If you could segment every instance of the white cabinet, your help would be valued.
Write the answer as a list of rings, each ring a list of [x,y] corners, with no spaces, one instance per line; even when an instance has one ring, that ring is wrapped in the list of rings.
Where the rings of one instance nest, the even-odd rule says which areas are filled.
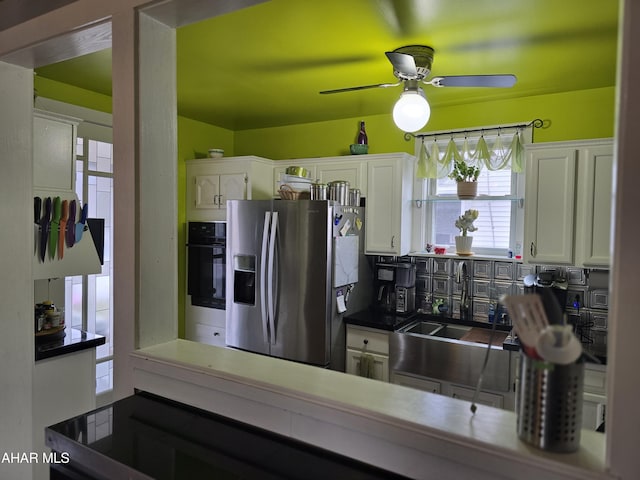
[[[611,223],[613,148],[610,139],[581,142],[563,142],[536,145],[528,148],[526,163],[525,220],[524,261],[531,263],[593,267],[609,267],[609,239]]]
[[[587,267],[610,267],[610,243],[611,223],[613,159],[613,145],[609,142],[604,144],[597,144],[583,149],[579,160],[578,185],[576,208],[576,265]]]
[[[582,413],[582,428],[590,430],[595,430],[605,421],[606,411],[606,366],[589,363],[585,364],[584,379],[584,387]]]
[[[525,261],[534,263],[573,264],[573,235],[577,149],[570,147],[563,148],[547,148],[530,152],[526,159],[525,222],[525,246],[524,257]]]
[[[442,393],[442,382],[423,377],[419,377],[401,373],[394,373],[392,379],[392,383],[433,393]]]
[[[371,255],[405,255],[410,251],[411,229],[411,208],[412,186],[415,158],[407,154],[389,154],[387,155],[370,155],[367,164],[367,191],[365,217],[365,253]]]
[[[247,156],[245,157],[232,157],[220,159],[196,159],[187,161],[187,220],[192,221],[203,221],[226,220],[226,201],[234,199],[271,199],[271,181],[273,173],[272,161],[258,157]]]
[[[405,373],[393,372],[390,380],[392,383],[409,387],[432,393],[435,393],[450,397],[472,402],[475,393],[475,389],[471,387],[458,385],[438,379],[429,378]],[[500,393],[481,390],[476,400],[476,404],[490,406],[496,408],[511,410],[515,409],[515,393],[509,392],[504,394]]]
[[[503,395],[484,391],[479,391],[476,403],[497,408],[504,408],[505,398]],[[451,397],[472,402],[474,397],[475,391],[473,388],[465,387],[457,385],[451,385],[450,387]]]
[[[76,131],[79,121],[73,118],[41,111],[34,111],[33,126],[33,183],[34,189],[60,190],[75,192],[75,157]]]
[[[316,178],[322,183],[328,183],[337,180],[344,180],[349,182],[351,188],[360,189],[362,196],[366,196],[367,188],[367,163],[359,160],[338,160],[328,159],[320,161],[316,165]]]
[[[388,335],[385,331],[352,325],[347,325],[346,332],[346,367],[345,371],[349,374],[358,375],[360,368],[360,362],[363,355],[370,355],[373,359],[373,379],[389,382],[389,348]]]

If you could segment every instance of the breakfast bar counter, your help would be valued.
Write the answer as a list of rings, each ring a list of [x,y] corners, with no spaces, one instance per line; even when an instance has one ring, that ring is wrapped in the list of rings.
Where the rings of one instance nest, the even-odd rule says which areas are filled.
[[[284,360],[181,340],[175,340],[135,351],[131,354],[134,388],[204,410],[327,450],[379,468],[413,478],[472,478],[479,480],[501,478],[536,479],[610,479],[605,470],[605,445],[604,434],[582,430],[580,448],[576,453],[560,454],[539,450],[517,439],[515,413],[482,405],[473,415],[469,402]]]

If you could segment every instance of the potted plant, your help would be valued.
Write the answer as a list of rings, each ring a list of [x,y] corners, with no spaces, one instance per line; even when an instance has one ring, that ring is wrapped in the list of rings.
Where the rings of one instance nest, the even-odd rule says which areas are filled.
[[[473,232],[478,229],[472,224],[479,216],[478,210],[472,209],[468,209],[456,220],[455,225],[461,232],[461,235],[455,237],[456,247],[456,253],[459,255],[472,255],[471,246],[473,241],[473,237],[468,235],[468,232]]]
[[[461,160],[456,160],[452,171],[449,175],[450,178],[457,182],[457,194],[459,199],[471,199],[476,197],[477,193],[477,180],[480,173],[480,169],[473,165],[469,165],[465,162]]]

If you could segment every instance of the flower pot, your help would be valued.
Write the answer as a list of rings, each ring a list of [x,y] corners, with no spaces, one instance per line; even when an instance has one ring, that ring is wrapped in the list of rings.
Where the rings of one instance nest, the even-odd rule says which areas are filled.
[[[471,249],[473,238],[472,236],[455,236],[456,250],[456,254],[461,255],[472,255]]]
[[[474,199],[477,195],[477,182],[473,181],[473,182],[460,181],[462,182],[457,182],[457,194],[458,198],[463,199]]]

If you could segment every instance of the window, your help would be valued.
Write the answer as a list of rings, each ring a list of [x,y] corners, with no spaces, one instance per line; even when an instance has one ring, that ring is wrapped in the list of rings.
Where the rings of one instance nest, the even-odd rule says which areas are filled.
[[[76,192],[80,201],[88,204],[88,217],[105,219],[104,246],[104,263],[100,274],[67,277],[65,287],[66,320],[71,325],[106,337],[106,343],[96,349],[96,394],[100,395],[113,389],[113,345],[112,341],[113,321],[113,253],[112,249],[113,239],[112,222],[113,202],[113,167],[112,144],[78,137],[76,148]]]
[[[455,248],[454,236],[461,235],[455,225],[456,219],[469,208],[479,210],[479,217],[473,224],[479,229],[473,233],[473,253],[480,254],[505,256],[510,249],[519,251],[522,240],[523,208],[519,192],[523,191],[523,175],[513,173],[509,168],[491,171],[483,165],[478,181],[478,196],[472,200],[459,200],[456,195],[457,187],[455,181],[447,177],[425,181],[424,191],[427,202],[423,202],[424,214],[424,244],[429,243],[434,245]]]

